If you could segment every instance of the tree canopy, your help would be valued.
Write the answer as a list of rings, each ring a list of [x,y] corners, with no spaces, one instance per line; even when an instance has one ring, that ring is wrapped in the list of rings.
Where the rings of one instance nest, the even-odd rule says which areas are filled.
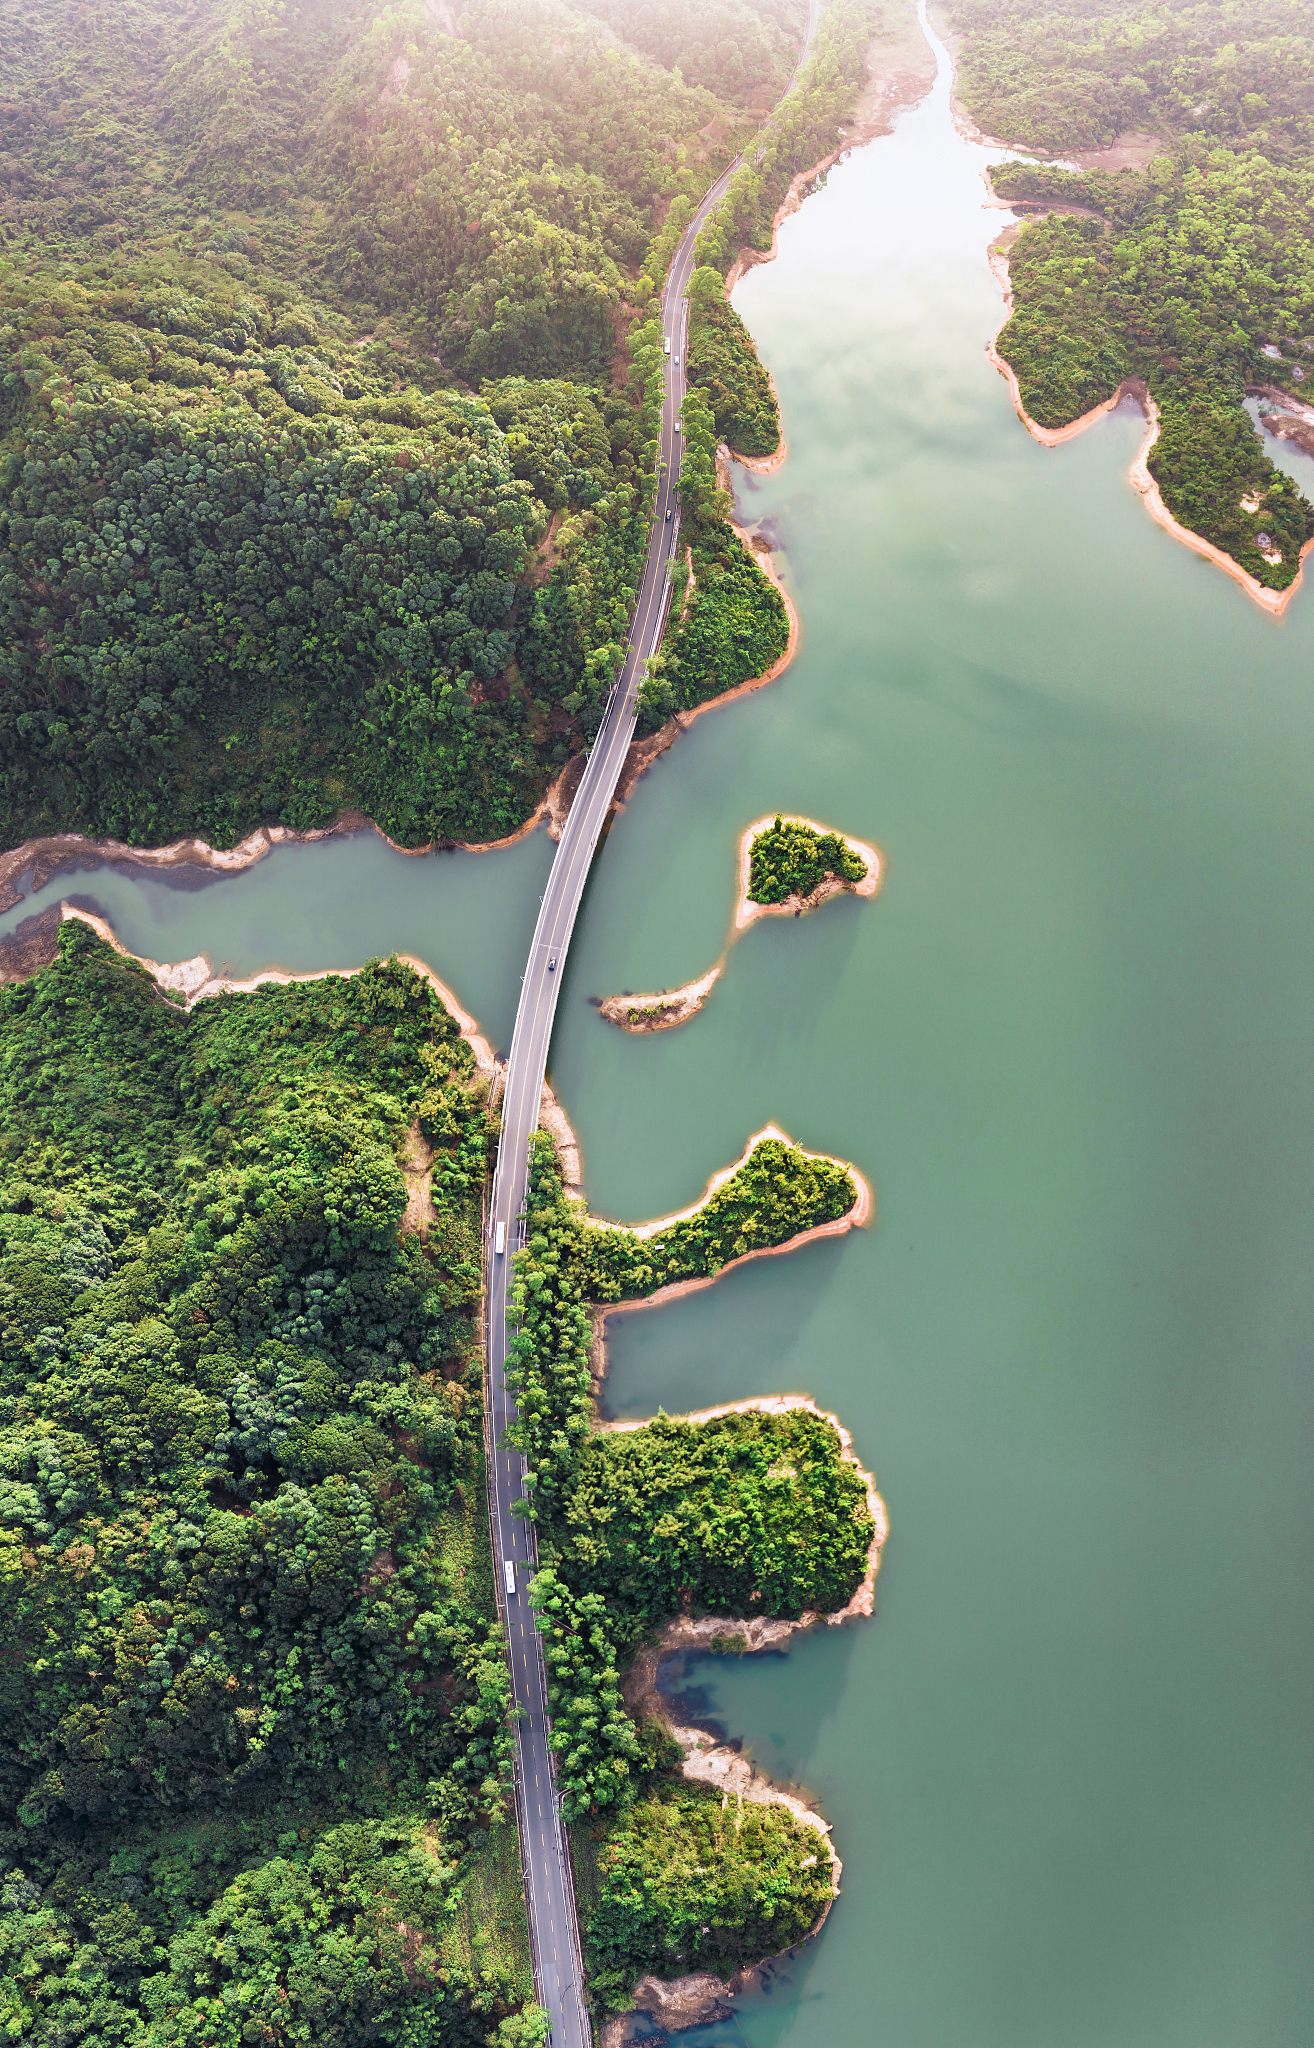
[[[227,845],[264,820],[308,828],[360,808],[403,844],[503,837],[528,817],[548,781],[591,737],[621,657],[646,543],[657,439],[640,339],[655,290],[647,258],[753,127],[741,104],[788,74],[803,22],[799,0],[735,0],[710,46],[704,17],[610,19],[562,0],[468,0],[456,22],[445,5],[289,0],[286,6],[117,0],[86,21],[71,0],[20,1],[0,30],[0,663],[0,828],[9,840],[70,827],[147,844],[190,831]],[[693,75],[724,76],[719,97]]]
[[[237,2044],[273,2034],[288,2041],[477,2043],[529,1994],[518,1884],[502,1912],[509,1963],[481,1963],[460,1932],[463,1890],[476,1879],[508,1800],[508,1681],[493,1594],[483,1501],[480,1356],[476,1339],[485,1113],[468,1048],[426,981],[399,963],[373,963],[359,975],[217,998],[184,1016],[140,969],[73,920],[50,968],[0,992],[0,1559],[4,1617],[0,1677],[0,1976],[10,2037],[32,2043]],[[423,1236],[398,1234],[408,1194],[397,1156],[412,1126],[434,1146],[432,1217]]]
[[[1270,463],[1242,403],[1247,392],[1270,386],[1296,393],[1314,371],[1314,9],[1309,0],[1196,0],[1150,9],[1133,0],[1057,9],[1038,0],[957,0],[953,20],[964,33],[961,90],[976,119],[993,135],[1052,154],[1098,147],[1128,129],[1158,136],[1163,151],[1143,170],[1081,172],[1016,162],[994,167],[994,187],[1021,210],[1044,216],[1025,228],[1009,257],[1015,307],[997,345],[1017,373],[1025,407],[1042,426],[1061,426],[1110,396],[1125,377],[1142,379],[1159,405],[1163,427],[1149,464],[1170,511],[1272,589],[1289,587],[1314,527],[1314,509],[1292,480]]]

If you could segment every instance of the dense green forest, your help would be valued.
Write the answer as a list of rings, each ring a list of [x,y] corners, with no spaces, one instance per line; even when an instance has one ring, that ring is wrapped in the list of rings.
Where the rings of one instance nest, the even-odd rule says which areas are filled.
[[[964,36],[960,89],[969,110],[990,134],[1051,155],[1100,147],[1128,129],[1159,136],[1163,151],[1143,170],[1076,172],[1014,162],[993,171],[995,188],[1023,211],[1067,208],[1026,228],[1010,254],[1015,309],[998,342],[1017,374],[1026,408],[1040,424],[1058,427],[1111,395],[1125,376],[1145,380],[1160,409],[1163,427],[1149,465],[1171,513],[1275,590],[1294,581],[1303,544],[1314,534],[1314,510],[1290,479],[1270,463],[1242,403],[1247,388],[1267,384],[1297,391],[1314,372],[1314,5],[1311,0],[1195,0],[1151,8],[1136,0],[1057,9],[1047,0],[956,0],[952,20]]]
[[[769,456],[778,450],[780,437],[779,411],[770,379],[759,360],[750,335],[726,297],[722,279],[710,265],[696,270],[689,284],[688,376],[691,384],[699,386],[711,406],[716,434],[738,455]]]
[[[838,127],[851,123],[854,98],[863,78],[867,45],[884,11],[865,0],[831,0],[820,18],[807,64],[801,69],[796,90],[781,101],[733,177],[724,199],[710,216],[698,240],[699,261],[727,274],[741,246],[765,250],[771,246],[772,222],[796,174],[810,169],[835,153]]]
[[[642,0],[595,8],[548,0],[410,0],[376,9],[375,0],[114,0],[90,16],[73,0],[17,0],[0,28],[0,838],[73,828],[147,844],[190,830],[227,845],[263,819],[307,828],[359,807],[403,843],[499,837],[523,822],[549,780],[591,737],[620,657],[640,570],[657,449],[644,335],[670,250],[698,195],[745,138],[797,59],[803,0],[732,0],[672,13]],[[732,540],[740,605],[769,623],[774,594]]]
[[[829,1860],[816,1832],[780,1806],[742,1803],[728,1806],[711,1786],[666,1783],[630,1808],[593,1848],[598,1874],[597,1897],[589,1916],[590,1985],[597,1996],[622,1998],[642,1971],[669,1976],[691,1968],[711,1969],[729,1977],[744,1961],[778,1953],[804,1938],[827,1907],[831,1894]]]
[[[689,557],[672,572],[675,588],[666,635],[638,695],[638,730],[654,732],[676,711],[688,710],[764,674],[785,651],[789,638],[789,617],[783,598],[757,567],[730,525],[731,498],[716,482],[717,431],[707,396],[696,386],[689,389],[682,408],[682,463],[678,487],[682,511],[681,537]],[[692,596],[687,596],[690,567],[694,585]]]
[[[797,61],[805,0],[597,0],[106,0],[13,0],[0,39],[0,842],[70,828],[151,844],[190,831],[227,846],[263,819],[309,828],[357,806],[406,844],[505,834],[594,733],[634,602],[656,472],[662,357],[656,290],[696,198],[752,134]],[[467,1049],[425,980],[399,965],[180,1008],[76,921],[51,967],[0,992],[0,2020],[14,2041],[226,2048],[259,2041],[520,2046],[538,2039],[509,1796],[507,1682],[488,1555],[483,1481],[479,1215],[491,1126]],[[732,1830],[673,1774],[669,1742],[624,1713],[616,1660],[685,1595],[788,1614],[845,1601],[863,1571],[871,1520],[833,1429],[801,1417],[590,1438],[585,1302],[641,1294],[843,1214],[855,1197],[844,1169],[765,1145],[695,1218],[651,1238],[580,1226],[540,1145],[515,1360],[545,1565],[537,1583],[568,1803],[600,1830],[599,1990],[698,1952],[723,1966],[792,1940],[819,1910],[815,1838],[783,1815]],[[787,643],[785,606],[731,531],[715,477],[716,405],[767,433],[769,388],[721,285],[739,233],[753,240],[851,96],[867,14],[854,0],[830,0],[814,57],[714,223],[699,324],[710,389],[690,392],[680,490],[698,587],[653,674],[649,713],[698,702],[766,669]],[[403,1146],[434,1149],[428,1228],[407,1232]]]
[[[867,864],[838,833],[821,833],[797,819],[783,820],[779,814],[771,825],[755,835],[750,848],[748,900],[766,905],[783,902],[787,897],[809,898],[823,882],[834,879],[854,884],[867,876]]]
[[[671,1280],[715,1274],[726,1261],[846,1213],[856,1195],[846,1169],[769,1139],[689,1218],[651,1236],[590,1223],[564,1195],[553,1147],[540,1133],[531,1156],[527,1250],[517,1259],[512,1308],[518,1324],[507,1367],[521,1418],[511,1434],[530,1466],[523,1512],[537,1522],[541,1565],[529,1593],[545,1638],[554,1747],[567,1815],[583,1825],[602,1888],[584,1916],[592,1993],[613,2001],[648,1967],[670,1973],[695,1961],[729,1970],[796,1939],[815,1921],[830,1885],[811,1831],[778,1811],[747,1835],[724,1833],[701,1793],[673,1774],[670,1746],[658,1728],[633,1724],[621,1699],[620,1668],[649,1632],[678,1610],[797,1616],[843,1607],[863,1577],[872,1528],[864,1486],[830,1422],[809,1412],[731,1415],[697,1426],[664,1418],[635,1431],[595,1432],[590,1428],[589,1303],[640,1297]]]
[[[231,2048],[253,2041],[436,2044],[536,2037],[513,1829],[508,1825],[508,1685],[487,1549],[477,1327],[486,1112],[468,1048],[426,981],[394,961],[357,975],[209,1000],[188,1016],[76,920],[63,925],[55,964],[0,993],[0,1559],[4,1611],[0,1680],[0,2009],[7,2039],[52,2048],[78,2043]],[[397,1154],[413,1125],[435,1148],[428,1231],[398,1235],[408,1196]]]

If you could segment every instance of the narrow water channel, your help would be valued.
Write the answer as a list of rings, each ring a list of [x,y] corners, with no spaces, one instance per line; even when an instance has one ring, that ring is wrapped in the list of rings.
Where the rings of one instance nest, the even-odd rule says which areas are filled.
[[[1314,2036],[1311,1395],[1314,917],[1314,588],[1277,623],[1151,523],[1125,481],[1141,419],[1123,412],[1054,454],[1029,441],[982,349],[1000,319],[980,170],[989,156],[954,135],[945,72],[927,101],[833,173],[735,295],[778,382],[792,453],[780,473],[740,484],[741,513],[776,539],[806,627],[799,659],[776,685],[703,720],[643,781],[600,854],[570,959],[552,1065],[598,1211],[632,1219],[680,1206],[771,1117],[805,1144],[853,1157],[877,1189],[874,1229],[736,1273],[717,1288],[616,1324],[608,1405],[626,1415],[800,1388],[843,1415],[885,1493],[893,1522],[873,1624],[807,1641],[782,1660],[700,1660],[682,1678],[773,1775],[811,1787],[835,1822],[845,1887],[824,1936],[691,2047],[1275,2048]],[[166,960],[206,950],[230,970],[344,964],[394,947],[424,956],[505,1045],[550,846],[540,834],[499,855],[407,861],[369,835],[275,855],[243,877],[191,891],[104,871],[53,885],[97,900],[130,948]],[[773,808],[796,809],[882,846],[889,874],[880,898],[752,929],[703,1014],[679,1032],[636,1040],[603,1024],[588,997],[683,983],[720,952],[742,825]]]

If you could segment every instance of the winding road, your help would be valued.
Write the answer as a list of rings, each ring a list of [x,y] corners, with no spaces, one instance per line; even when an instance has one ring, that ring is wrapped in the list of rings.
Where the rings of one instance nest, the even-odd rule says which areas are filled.
[[[489,1216],[487,1256],[487,1329],[490,1445],[489,1496],[494,1562],[507,1632],[513,1695],[519,1713],[516,1738],[516,1801],[537,1995],[551,2017],[553,2048],[590,2048],[592,2033],[584,1998],[582,1955],[566,1839],[552,1771],[543,1658],[526,1595],[535,1560],[532,1525],[510,1512],[523,1491],[525,1460],[504,1442],[517,1411],[505,1378],[509,1270],[525,1199],[529,1144],[537,1124],[558,992],[584,886],[633,735],[637,693],[645,662],[659,646],[666,613],[667,566],[678,544],[679,413],[685,392],[686,289],[695,265],[696,237],[738,167],[738,159],[707,192],[683,236],[668,276],[663,303],[663,331],[670,339],[661,422],[659,477],[651,536],[624,663],[566,821],[543,897],[522,985],[502,1101],[502,1127]],[[814,35],[821,0],[812,0],[796,77]],[[499,1228],[505,1231],[505,1252],[497,1253]],[[516,1591],[507,1592],[508,1562]]]

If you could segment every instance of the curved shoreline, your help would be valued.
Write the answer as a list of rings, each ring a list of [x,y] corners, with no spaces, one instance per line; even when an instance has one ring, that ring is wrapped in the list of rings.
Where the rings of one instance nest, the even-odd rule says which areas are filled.
[[[871,1190],[859,1172],[848,1162],[827,1154],[809,1152],[794,1142],[780,1127],[770,1122],[749,1138],[740,1157],[732,1164],[717,1170],[709,1179],[702,1195],[682,1210],[638,1225],[620,1224],[590,1215],[587,1222],[598,1228],[625,1230],[644,1241],[701,1213],[713,1196],[746,1165],[756,1148],[765,1141],[779,1141],[806,1158],[843,1166],[851,1175],[857,1191],[854,1203],[841,1219],[814,1227],[783,1245],[748,1253],[720,1268],[722,1273],[750,1258],[773,1254],[816,1234],[833,1234],[840,1225],[843,1229],[867,1224],[872,1205]],[[673,1291],[682,1291],[697,1283],[676,1283]]]
[[[198,1002],[229,993],[249,993],[266,984],[290,985],[334,978],[352,979],[363,970],[359,965],[295,973],[277,968],[261,969],[250,977],[236,978],[214,974],[210,957],[202,953],[182,962],[164,963],[129,952],[106,919],[64,900],[59,906],[61,922],[75,918],[92,928],[119,956],[147,969],[166,996],[188,1013]],[[408,953],[394,955],[428,982],[458,1026],[460,1035],[471,1048],[478,1074],[489,1084],[489,1104],[496,1105],[505,1068],[476,1020],[451,989],[421,957]],[[583,1189],[578,1140],[546,1078],[540,1096],[539,1122],[553,1139],[567,1194],[578,1199]]]
[[[644,1240],[679,1222],[689,1220],[703,1208],[719,1188],[744,1166],[759,1143],[770,1138],[785,1143],[805,1157],[843,1166],[857,1189],[855,1200],[840,1217],[804,1229],[778,1245],[758,1247],[727,1261],[715,1273],[665,1284],[649,1295],[624,1301],[588,1304],[593,1330],[589,1353],[595,1398],[606,1378],[607,1322],[619,1315],[648,1311],[717,1284],[722,1277],[752,1261],[791,1254],[813,1243],[868,1226],[876,1206],[871,1184],[852,1162],[799,1148],[780,1127],[770,1122],[750,1138],[739,1160],[713,1174],[700,1198],[681,1212],[636,1226],[617,1223],[609,1219],[587,1216],[586,1220],[595,1228],[627,1231]]]
[[[624,1702],[633,1717],[659,1719],[682,1751],[681,1776],[720,1789],[723,1800],[782,1806],[820,1836],[829,1865],[831,1897],[804,1939],[818,1935],[839,1892],[843,1866],[831,1838],[832,1826],[804,1793],[776,1786],[734,1743],[718,1742],[707,1728],[677,1720],[660,1682],[661,1663],[669,1655],[723,1647],[730,1636],[736,1655],[786,1649],[796,1635],[869,1617],[874,1610],[874,1587],[890,1522],[872,1474],[858,1461],[850,1433],[833,1413],[821,1410],[810,1395],[776,1395],[729,1403],[669,1418],[699,1425],[736,1412],[777,1414],[803,1410],[827,1419],[839,1435],[843,1460],[854,1465],[864,1482],[874,1527],[864,1578],[844,1609],[828,1616],[812,1610],[796,1620],[775,1620],[765,1617],[675,1616],[631,1662],[620,1680]],[[647,1975],[635,1986],[634,2003],[679,2028],[726,2016],[720,2000],[755,1987],[762,1963],[736,1972],[728,1984],[710,1972],[694,1972],[668,1983]],[[647,1422],[594,1423],[600,1431],[633,1431],[648,1426]],[[623,2028],[609,2021],[603,2042],[623,2040]]]
[[[568,761],[523,825],[502,839],[486,842],[435,840],[413,848],[394,841],[372,818],[354,809],[346,810],[329,826],[302,830],[276,824],[258,826],[230,849],[217,849],[198,836],[183,837],[156,847],[141,847],[76,833],[55,834],[27,840],[0,855],[0,913],[23,900],[15,885],[15,878],[32,868],[40,874],[33,893],[59,874],[75,872],[80,866],[135,865],[152,868],[197,867],[212,869],[217,877],[242,873],[285,845],[308,845],[369,830],[394,853],[413,859],[448,851],[480,854],[502,850],[519,842],[546,821],[550,837],[559,838],[563,816],[570,804],[562,786],[582,754]]]
[[[785,650],[767,670],[687,709],[677,710],[656,732],[632,742],[616,788],[612,812],[619,814],[648,770],[702,714],[726,707],[741,696],[755,691],[774,681],[792,663],[801,642],[801,619],[777,571],[770,549],[736,524],[732,516],[729,522],[738,540],[750,552],[755,563],[780,594],[787,615],[789,631]],[[718,450],[718,484],[721,480],[721,464],[725,443]]]
[[[788,443],[783,426],[783,417],[773,375],[768,368],[766,374],[777,412],[777,418],[781,422],[777,449],[769,456],[753,456],[738,452],[727,440],[724,444],[730,459],[755,474],[764,475],[772,473],[782,465],[788,454]],[[727,302],[730,288],[727,286]]]
[[[292,972],[275,968],[261,970],[249,977],[235,978],[214,974],[208,955],[199,954],[184,962],[164,963],[128,951],[107,920],[66,901],[60,904],[61,922],[77,920],[87,925],[121,957],[143,967],[176,1006],[189,1013],[199,1002],[230,993],[252,993],[265,984],[292,985],[337,978],[352,979],[363,971],[361,966]],[[474,1057],[477,1071],[489,1081],[501,1070],[490,1042],[447,984],[418,956],[398,953],[395,957],[426,979],[458,1026]]]
[[[1161,433],[1159,409],[1143,379],[1123,378],[1113,395],[1060,429],[1045,429],[1026,410],[1016,372],[998,350],[998,338],[1014,309],[1007,254],[990,247],[990,269],[1005,288],[1005,316],[986,348],[986,355],[1007,382],[1016,413],[1032,438],[1048,449],[1069,442],[1130,397],[1141,406],[1146,422],[1145,437],[1127,475],[1133,489],[1140,495],[1153,521],[1189,550],[1218,567],[1242,587],[1249,598],[1272,617],[1281,617],[1303,583],[1305,559],[1314,548],[1314,536],[1302,545],[1296,576],[1288,587],[1280,592],[1263,585],[1229,554],[1179,523],[1165,504],[1160,488],[1149,470],[1149,456]]]
[[[705,1648],[728,1632],[744,1636],[748,1652],[778,1648],[796,1635],[809,1633],[819,1625],[838,1626],[853,1620],[869,1618],[874,1611],[874,1590],[884,1544],[889,1534],[888,1512],[871,1473],[859,1462],[851,1434],[834,1412],[821,1410],[812,1395],[781,1394],[748,1398],[664,1418],[670,1421],[699,1425],[733,1414],[782,1414],[804,1411],[830,1422],[840,1439],[842,1460],[854,1467],[863,1481],[874,1526],[864,1577],[843,1609],[830,1613],[810,1609],[795,1620],[764,1617],[675,1616],[665,1625],[654,1646],[659,1657],[676,1651]],[[606,1421],[594,1418],[595,1434],[633,1433],[649,1426],[655,1418]]]
[[[905,107],[922,99],[933,83],[934,67],[924,73],[920,64],[902,63],[860,91],[859,105],[872,93],[869,114],[861,115],[835,149],[795,176],[773,218],[770,248],[763,251],[742,245],[723,281],[727,300],[748,270],[773,261],[779,253],[779,231],[785,220],[802,209],[806,186],[853,151],[891,132],[895,118]],[[790,625],[786,650],[768,670],[689,709],[676,712],[658,732],[633,743],[617,786],[616,807],[618,812],[648,769],[701,714],[722,708],[738,698],[775,680],[796,656],[801,639],[801,620],[777,571],[771,550],[760,545],[731,518],[732,528],[781,595]],[[738,456],[724,441],[717,450],[717,482],[730,489],[729,464],[732,460],[757,474],[768,474],[781,466],[790,451],[782,420],[780,446],[771,457]],[[876,41],[868,44],[867,69],[873,71]],[[879,85],[883,98],[878,111],[875,95]]]
[[[748,897],[752,843],[760,833],[773,827],[778,814],[784,824],[802,824],[823,838],[836,829],[797,814],[773,813],[750,824],[741,836],[739,852],[739,885],[731,936],[736,937],[761,918],[772,916],[799,916],[819,908],[833,896],[841,894],[872,897],[878,893],[884,881],[885,864],[878,848],[844,834],[836,834],[867,862],[867,875],[855,884],[833,876],[825,880],[805,899],[792,894],[777,904],[760,904]]]
[[[672,991],[611,996],[598,1003],[599,1012],[609,1022],[636,1035],[647,1035],[657,1031],[674,1028],[690,1020],[702,1008],[723,970],[724,953],[711,969],[696,979]]]
[[[808,899],[791,895],[778,904],[764,905],[751,902],[748,896],[752,841],[781,814],[774,813],[751,824],[741,836],[738,858],[738,890],[728,938],[716,962],[704,974],[673,990],[609,996],[597,1003],[601,1015],[610,1023],[639,1036],[682,1026],[701,1010],[723,972],[733,943],[759,918],[773,915],[797,917],[817,909],[837,894],[871,897],[878,893],[884,878],[884,859],[877,847],[840,833],[848,845],[866,859],[868,874],[855,884],[833,877],[823,881]],[[790,813],[784,822],[805,824],[823,837],[833,829]]]
[[[776,567],[773,550],[757,536],[737,523],[732,512],[729,523],[739,542],[749,553],[755,564],[777,590],[785,606],[789,629],[786,648],[764,672],[676,714],[673,721],[682,731],[705,713],[718,709],[774,681],[794,660],[802,640],[801,619]],[[732,456],[727,444],[719,443],[716,454],[716,476],[718,487],[732,491],[729,466]]]

